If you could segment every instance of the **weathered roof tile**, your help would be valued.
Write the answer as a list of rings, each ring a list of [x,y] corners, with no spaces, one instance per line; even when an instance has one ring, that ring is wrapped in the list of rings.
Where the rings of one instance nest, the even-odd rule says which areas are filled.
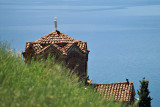
[[[48,47],[49,46],[53,46],[57,48],[62,54],[67,54],[67,51],[71,48],[74,43],[78,43],[77,45],[82,52],[87,53],[90,51],[87,49],[87,45],[86,42],[82,42],[78,40],[76,40],[72,38],[67,35],[64,34],[60,32],[59,36],[57,32],[58,31],[53,31],[55,32],[49,32],[51,33],[47,34],[39,39],[35,41],[27,42],[26,44],[26,48],[25,50],[30,47],[30,45],[34,48],[35,52],[36,55],[37,51],[39,53],[46,50]],[[52,44],[60,44],[58,45],[50,45]],[[61,45],[66,44],[63,46]]]
[[[114,99],[117,101],[123,100],[124,101],[131,102],[132,96],[133,93],[134,95],[134,89],[133,82],[122,82],[118,83],[108,83],[100,84],[96,84],[96,88],[100,95],[102,95],[108,99],[110,96],[114,96]]]

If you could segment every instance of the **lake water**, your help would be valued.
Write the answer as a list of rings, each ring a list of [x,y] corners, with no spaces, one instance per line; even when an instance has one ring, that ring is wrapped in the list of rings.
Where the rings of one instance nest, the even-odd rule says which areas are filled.
[[[149,90],[151,91],[150,96],[153,98],[152,103],[152,107],[160,107],[160,95],[159,91],[160,87],[160,21],[160,0],[140,0],[129,1],[121,0],[104,0],[100,1],[96,0],[52,0],[48,0],[44,1],[40,0],[30,0],[26,1],[16,0],[14,2],[11,0],[0,0],[0,36],[1,40],[7,40],[11,42],[11,47],[16,49],[19,51],[24,51],[26,41],[34,41],[38,39],[48,33],[54,31],[54,17],[58,17],[58,30],[78,40],[81,40],[87,42],[88,48],[90,51],[89,55],[88,68],[88,74],[93,81],[93,83],[123,82],[128,78],[130,81],[134,82],[136,94],[138,98],[137,91],[140,85],[139,81],[144,77],[149,81]]]

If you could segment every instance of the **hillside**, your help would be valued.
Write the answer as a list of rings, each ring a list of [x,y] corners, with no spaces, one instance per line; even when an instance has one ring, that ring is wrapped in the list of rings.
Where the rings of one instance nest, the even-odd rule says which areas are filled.
[[[57,64],[55,63],[53,58],[48,58],[47,61],[39,61],[37,62],[33,61],[29,64],[25,64],[23,60],[21,58],[19,54],[14,54],[17,52],[12,52],[8,45],[6,43],[0,42],[0,97],[0,107],[17,106],[22,106],[26,107],[31,106],[40,106],[45,107],[43,106],[66,107],[102,107],[106,106],[107,107],[119,107],[124,106],[124,104],[118,103],[112,102],[114,101],[108,101],[104,100],[104,98],[98,95],[93,88],[84,85],[84,83],[79,83],[76,81],[79,79],[75,76],[70,77],[67,72],[69,72],[61,65],[63,64]]]

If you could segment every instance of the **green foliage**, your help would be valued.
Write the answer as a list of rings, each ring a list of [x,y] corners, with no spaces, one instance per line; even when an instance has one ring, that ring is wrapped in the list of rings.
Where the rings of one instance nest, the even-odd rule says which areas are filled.
[[[0,107],[19,106],[23,107],[38,106],[46,107],[44,106],[65,107],[122,107],[126,105],[119,102],[114,102],[113,100],[109,101],[98,95],[93,88],[89,86],[85,86],[84,83],[80,83],[78,82],[78,78],[75,76],[70,77],[68,74],[68,70],[67,70],[60,64],[56,64],[54,60],[55,59],[49,58],[45,61],[45,64],[44,61],[39,61],[37,62],[33,61],[29,64],[25,64],[23,60],[17,55],[14,55],[11,50],[8,46],[7,44],[0,42]]]
[[[138,102],[139,107],[151,107],[151,102],[152,98],[149,96],[150,90],[149,92],[148,87],[149,81],[147,80],[145,80],[145,76],[141,82],[140,80],[141,86],[140,84],[140,88],[138,92],[139,98],[139,104]]]

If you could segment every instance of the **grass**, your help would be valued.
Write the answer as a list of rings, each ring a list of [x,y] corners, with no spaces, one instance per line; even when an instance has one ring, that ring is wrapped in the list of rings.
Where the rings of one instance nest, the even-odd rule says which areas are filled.
[[[53,58],[48,58],[45,62],[43,61],[39,61],[37,62],[33,61],[29,64],[25,64],[19,54],[14,54],[6,43],[0,42],[0,107],[18,106],[22,107],[37,106],[46,107],[44,106],[63,107],[121,107],[126,106],[120,102],[115,102],[112,100],[108,101],[101,96],[98,95],[92,87],[86,86],[82,83],[78,83],[78,78],[75,76],[72,77],[68,76],[68,70],[65,69],[62,65],[63,64],[56,64]]]

